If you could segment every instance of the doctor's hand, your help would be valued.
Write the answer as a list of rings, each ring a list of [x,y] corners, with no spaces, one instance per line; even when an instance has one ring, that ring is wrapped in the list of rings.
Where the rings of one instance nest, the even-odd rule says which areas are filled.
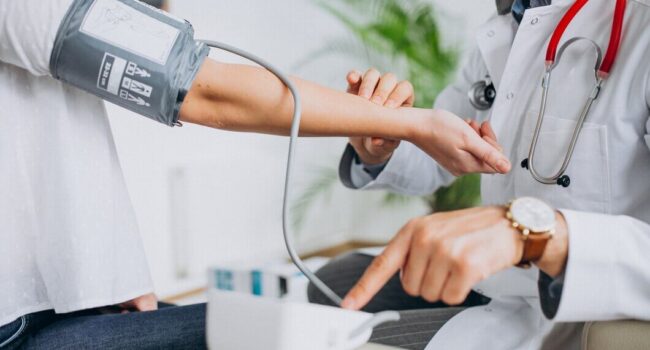
[[[511,169],[511,163],[503,153],[489,124],[481,125],[477,131],[472,123],[468,123],[452,113],[442,110],[402,108],[400,111],[404,119],[417,126],[414,133],[409,140],[433,158],[443,167],[456,176],[474,173],[508,173]]]
[[[514,229],[506,218],[506,209],[501,207],[483,207],[459,211],[435,214],[413,220],[403,227],[382,253],[375,258],[362,277],[345,298],[342,307],[350,309],[359,309],[366,305],[371,299],[397,272],[401,271],[401,281],[404,289],[409,295],[420,296],[430,302],[442,301],[450,305],[460,304],[465,300],[474,285],[486,278],[519,262],[523,253],[523,242],[520,234]],[[557,276],[564,268],[568,250],[568,244],[566,224],[562,216],[558,213],[558,223],[556,235],[549,242],[542,258],[535,264],[551,276]]]
[[[347,76],[348,87],[347,92],[369,100],[378,105],[390,108],[405,107],[412,107],[415,99],[414,90],[412,84],[407,81],[399,81],[397,77],[392,73],[382,74],[376,69],[370,69],[364,74],[357,71],[350,72]],[[393,140],[375,137],[352,137],[349,142],[355,149],[363,163],[370,165],[381,164],[386,162],[391,157],[393,152],[399,145],[399,140]]]
[[[467,122],[475,131],[478,134],[487,142],[500,151],[504,150],[498,143],[496,135],[491,126],[490,122],[488,121],[481,123],[477,123],[479,122],[469,119],[468,118]]]

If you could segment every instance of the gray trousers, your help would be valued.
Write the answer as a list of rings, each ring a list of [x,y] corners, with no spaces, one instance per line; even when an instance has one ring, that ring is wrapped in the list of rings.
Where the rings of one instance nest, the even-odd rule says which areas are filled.
[[[403,290],[398,275],[395,275],[387,284],[363,310],[369,312],[376,312],[388,310],[399,310],[401,317],[400,321],[385,324],[375,328],[370,341],[380,344],[399,347],[406,349],[423,350],[436,332],[451,318],[467,307],[486,304],[490,300],[480,295],[472,293],[461,307],[450,307],[442,303],[430,303],[420,297],[411,297]],[[373,257],[358,253],[354,253],[341,256],[334,259],[316,273],[330,288],[340,296],[344,296],[358,280],[371,262]],[[308,290],[309,302],[327,305],[334,305],[325,296],[311,284]]]

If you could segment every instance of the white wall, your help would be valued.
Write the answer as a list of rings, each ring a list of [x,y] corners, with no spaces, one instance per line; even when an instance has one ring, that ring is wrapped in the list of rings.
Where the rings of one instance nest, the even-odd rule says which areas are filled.
[[[164,295],[201,282],[206,265],[242,259],[258,259],[284,256],[281,236],[280,208],[287,143],[285,138],[255,135],[233,134],[191,126],[171,129],[151,122],[114,106],[108,106],[120,157],[158,291]],[[352,68],[366,68],[366,64],[345,58],[328,57],[295,72],[296,63],[321,47],[327,39],[347,35],[341,25],[307,0],[172,0],[172,13],[193,22],[198,38],[211,38],[230,43],[253,52],[273,62],[283,70],[337,89],[343,89],[345,73]],[[387,239],[410,217],[424,213],[425,209],[418,201],[398,209],[377,207],[381,193],[351,193],[338,184],[329,200],[323,200],[312,210],[306,225],[300,236],[301,248],[306,251],[352,238]],[[309,184],[318,174],[317,167],[335,167],[346,141],[341,139],[301,140],[298,152],[296,184],[299,188]],[[440,0],[438,6],[445,13],[446,33],[454,41],[471,42],[473,26],[482,22],[493,10],[492,2],[473,0],[447,2]],[[189,278],[179,281],[175,275],[175,266],[188,270]],[[219,53],[213,56],[220,60],[240,61],[236,58]]]

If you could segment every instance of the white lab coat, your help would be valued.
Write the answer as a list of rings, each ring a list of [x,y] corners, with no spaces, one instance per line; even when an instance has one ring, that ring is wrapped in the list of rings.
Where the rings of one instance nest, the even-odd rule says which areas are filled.
[[[478,47],[464,67],[457,81],[440,95],[435,107],[449,110],[461,116],[491,121],[499,140],[514,166],[509,175],[487,175],[482,177],[482,197],[485,205],[502,204],[516,197],[535,196],[562,210],[569,226],[569,255],[560,307],[554,320],[546,320],[541,311],[537,286],[538,271],[513,268],[498,274],[477,285],[475,290],[494,299],[488,306],[471,308],[457,315],[439,331],[427,349],[578,349],[580,326],[578,322],[627,318],[650,320],[650,0],[628,0],[622,46],[611,75],[586,122],[567,173],[573,180],[569,188],[537,183],[519,163],[527,157],[541,99],[541,82],[547,43],[558,22],[574,1],[558,0],[549,6],[527,10],[519,28],[511,16],[496,16],[479,28],[477,35]],[[549,105],[539,144],[536,165],[543,174],[550,175],[559,168],[580,110],[593,86],[594,55],[588,46],[577,46],[569,50],[553,74]],[[409,194],[426,194],[452,181],[453,177],[412,144],[402,144],[382,173],[364,188],[386,188]],[[606,51],[615,1],[597,0],[588,3],[566,31],[563,41],[576,36],[593,39]],[[490,111],[478,112],[469,104],[467,92],[472,84],[487,75],[491,76],[498,91],[498,98]]]

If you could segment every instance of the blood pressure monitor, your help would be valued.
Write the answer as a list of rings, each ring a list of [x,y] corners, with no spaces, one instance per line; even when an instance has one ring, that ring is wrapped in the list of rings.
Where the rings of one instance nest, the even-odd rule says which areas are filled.
[[[136,0],[75,0],[63,20],[56,37],[50,61],[50,70],[53,77],[134,112],[170,126],[178,125],[180,107],[201,65],[208,54],[209,46],[194,40],[194,31],[189,23]]]

